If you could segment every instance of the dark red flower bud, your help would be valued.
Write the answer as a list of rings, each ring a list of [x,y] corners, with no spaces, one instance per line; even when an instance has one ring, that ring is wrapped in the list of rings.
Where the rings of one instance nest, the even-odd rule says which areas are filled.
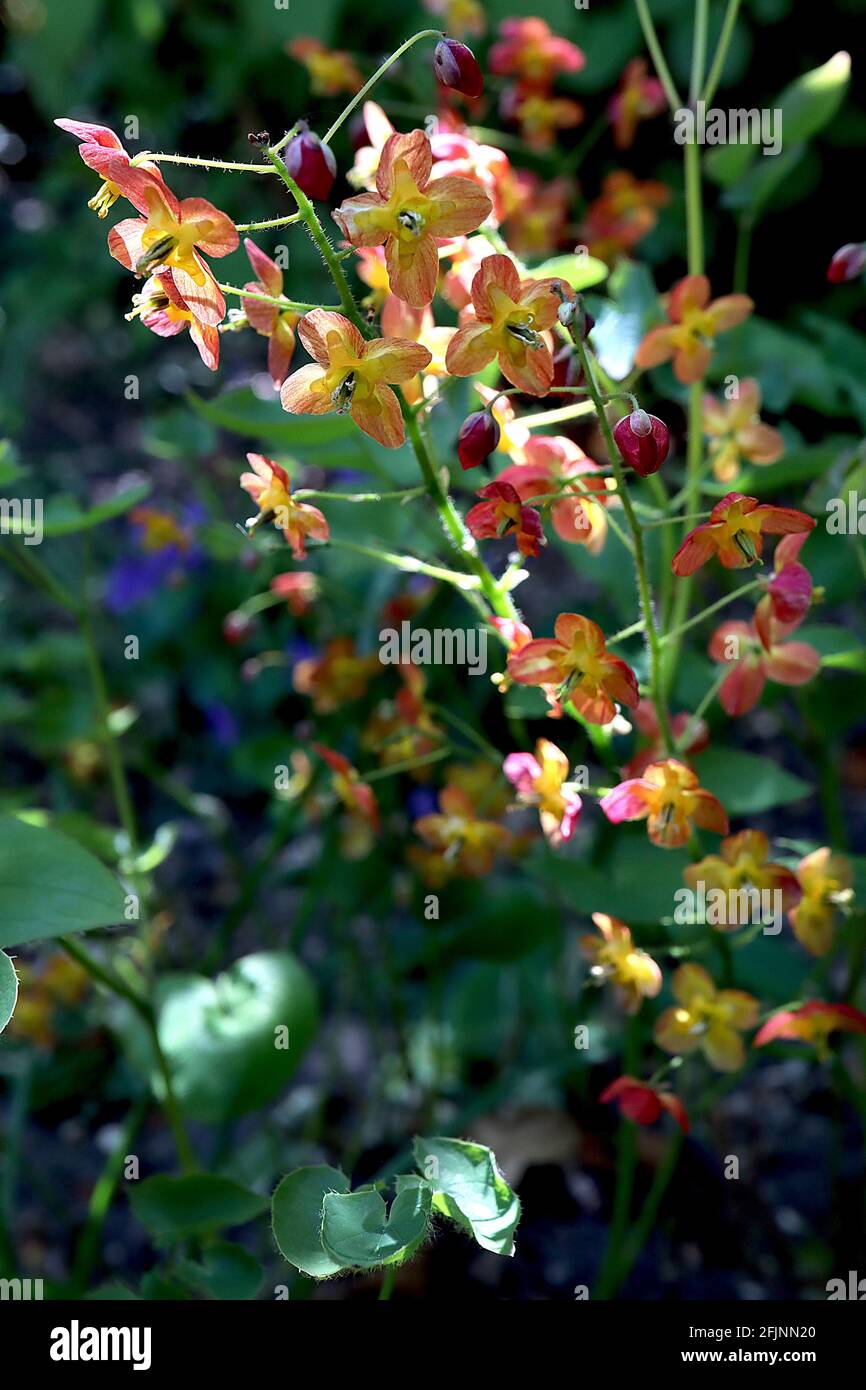
[[[225,616],[222,626],[222,633],[225,641],[231,645],[238,645],[249,637],[255,629],[255,622],[251,617],[239,610],[234,610]]]
[[[638,408],[627,416],[618,421],[613,431],[615,441],[624,459],[640,476],[645,477],[658,471],[668,454],[670,446],[670,432],[662,420]]]
[[[843,245],[832,258],[827,271],[827,279],[830,283],[837,284],[856,279],[866,267],[866,243],[851,243]]]
[[[473,53],[467,46],[454,40],[445,38],[437,44],[433,60],[436,77],[445,86],[454,89],[471,98],[479,97],[483,90],[483,76],[479,65]]]
[[[466,470],[483,463],[498,446],[501,434],[500,427],[489,408],[469,415],[461,427],[457,442],[457,451],[462,468]]]
[[[289,142],[283,154],[283,160],[290,175],[306,195],[312,199],[322,201],[328,198],[337,174],[337,164],[332,151],[308,127],[306,122],[300,121],[298,125],[298,132]]]
[[[784,624],[798,623],[811,606],[813,590],[812,578],[808,570],[799,561],[784,565],[771,579],[768,585],[768,591],[771,597],[773,616]]]

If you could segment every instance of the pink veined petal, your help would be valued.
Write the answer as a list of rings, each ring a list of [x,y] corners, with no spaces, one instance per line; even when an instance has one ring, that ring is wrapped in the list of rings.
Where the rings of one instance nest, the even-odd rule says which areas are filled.
[[[293,330],[287,325],[278,325],[277,329],[270,335],[268,345],[268,371],[276,387],[281,387],[288,374],[290,364],[294,353],[295,337]]]
[[[322,415],[331,412],[335,407],[326,389],[314,389],[321,386],[325,379],[325,371],[317,364],[309,364],[300,368],[289,376],[283,383],[280,392],[281,403],[284,409],[290,413]]]
[[[196,244],[204,254],[216,258],[229,254],[239,246],[239,237],[234,224],[229,217],[207,200],[195,197],[183,199],[180,204],[179,219],[185,228],[194,226],[196,233]]]
[[[551,639],[532,639],[517,650],[510,653],[508,661],[508,676],[518,683],[536,685],[557,684],[561,681],[560,664],[562,653],[561,645]]]
[[[264,303],[257,299],[243,298],[240,302],[248,321],[255,331],[264,336],[268,336],[272,333],[278,317],[279,312],[276,305]],[[242,288],[254,294],[259,294],[266,292],[259,281],[247,282]]]
[[[766,681],[764,663],[758,658],[747,656],[736,663],[719,690],[719,700],[724,710],[733,717],[739,717],[749,712],[760,700]]]
[[[780,684],[794,686],[805,684],[818,674],[821,664],[821,657],[817,650],[806,643],[797,640],[773,647],[764,660],[764,670],[769,679]]]
[[[515,752],[506,756],[503,765],[503,772],[507,779],[520,791],[531,792],[533,782],[542,775],[542,770],[534,754]]]
[[[395,237],[390,237],[386,244],[386,264],[392,292],[412,306],[420,308],[430,304],[436,291],[439,269],[437,248],[432,236],[425,235],[415,242],[402,242]]]
[[[354,394],[351,412],[352,418],[362,430],[387,448],[397,448],[405,441],[405,428],[398,398],[390,386],[378,383],[368,395]]]
[[[83,162],[103,179],[114,184],[125,198],[145,217],[149,214],[148,193],[156,183],[165,187],[163,179],[156,166],[131,166],[128,154],[124,151],[100,145],[90,145],[82,144],[79,149]]]
[[[557,291],[557,286],[569,299],[574,296],[567,283],[553,278],[539,280],[527,280],[521,283],[519,299],[519,303],[532,311],[535,316],[535,327],[540,330],[550,329],[557,320],[557,312],[562,301],[561,296]]]
[[[220,336],[216,327],[201,322],[194,317],[190,322],[190,336],[195,345],[204,364],[212,371],[216,371],[219,365],[220,345]]]
[[[618,785],[599,801],[599,806],[610,822],[615,824],[645,818],[649,813],[649,798],[654,794],[643,779],[631,779]]]
[[[673,330],[665,325],[649,330],[639,345],[635,358],[635,363],[642,371],[665,363],[673,356],[676,349]]]
[[[510,383],[528,394],[542,396],[546,394],[553,382],[554,370],[551,352],[545,343],[539,348],[526,350],[522,362],[503,351],[499,352],[498,359],[500,368],[503,374]]]
[[[448,347],[446,358],[446,368],[451,375],[465,377],[480,371],[492,360],[496,353],[495,344],[491,342],[491,333],[488,323],[471,323],[457,330]]]
[[[725,331],[742,323],[754,310],[754,302],[749,296],[741,294],[732,294],[715,300],[708,308],[708,312],[712,319],[715,332]]]
[[[360,358],[363,354],[365,340],[355,326],[341,314],[320,309],[315,309],[306,314],[298,323],[298,333],[304,346],[321,366],[327,368],[330,364],[330,355],[326,340],[329,334],[336,333],[353,356]]]
[[[244,247],[252,268],[265,293],[278,297],[282,293],[283,285],[283,272],[269,256],[259,248],[251,238],[247,237],[244,241]]]
[[[765,505],[754,508],[754,514],[761,517],[761,530],[767,534],[807,533],[813,530],[816,524],[815,519],[802,512],[792,508]]]
[[[393,191],[395,165],[403,160],[418,190],[423,190],[428,182],[432,168],[432,152],[429,139],[423,130],[417,129],[407,134],[396,133],[390,136],[383,147],[376,177],[377,191],[383,199],[388,199]]]
[[[373,340],[366,344],[363,359],[365,369],[369,367],[374,378],[388,384],[397,384],[410,378],[427,367],[431,360],[431,353],[426,347],[409,339],[385,337]]]
[[[774,569],[778,572],[785,566],[797,562],[802,548],[808,536],[808,532],[803,533],[790,533],[786,535],[778,542],[774,555]]]
[[[172,271],[175,286],[187,306],[198,319],[207,324],[217,325],[224,319],[226,311],[225,300],[210,270],[196,252],[193,252],[195,259],[200,269],[200,278],[195,278],[186,271],[176,266]]]
[[[346,240],[354,247],[373,247],[383,244],[390,234],[388,227],[383,223],[377,215],[383,207],[383,199],[376,193],[361,193],[347,199],[331,213]]]
[[[122,150],[124,146],[118,136],[108,127],[96,124],[81,122],[66,118],[59,118],[54,120],[54,124],[63,130],[72,134],[82,142],[88,144],[94,144],[107,148]]]
[[[703,275],[689,275],[680,280],[673,289],[670,295],[668,309],[668,315],[672,323],[680,323],[684,315],[689,309],[702,309],[708,304],[711,292],[709,280]]]
[[[596,654],[603,652],[605,645],[604,633],[597,624],[583,615],[566,612],[558,615],[554,625],[554,632],[557,641],[567,648],[579,645],[585,647],[587,651]]]
[[[452,175],[437,179],[429,183],[425,190],[425,197],[433,201],[435,209],[434,220],[429,229],[431,234],[437,238],[464,235],[477,229],[491,213],[493,205],[487,193],[473,180],[457,175]]]
[[[672,572],[679,577],[686,577],[694,573],[713,556],[717,549],[716,538],[717,532],[712,523],[705,523],[697,527],[687,535],[674,555],[671,564]]]
[[[493,320],[494,314],[494,307],[489,293],[494,287],[500,289],[516,303],[520,294],[520,281],[516,266],[510,256],[499,254],[484,257],[472,281],[471,291],[472,301],[479,319]]]
[[[727,813],[718,799],[711,793],[703,789],[699,789],[691,794],[691,817],[697,826],[724,835],[728,833],[729,825]]]

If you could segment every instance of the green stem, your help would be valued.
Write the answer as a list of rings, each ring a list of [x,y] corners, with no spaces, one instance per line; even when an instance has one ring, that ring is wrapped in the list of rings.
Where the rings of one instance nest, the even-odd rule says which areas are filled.
[[[162,1105],[167,1121],[172,1132],[181,1168],[186,1173],[195,1171],[198,1166],[173,1090],[169,1067],[159,1039],[155,1012],[149,1000],[114,971],[103,965],[75,940],[69,937],[58,937],[58,945],[85,970],[88,975],[116,995],[126,1000],[133,1007],[147,1027],[157,1064],[165,1089]]]
[[[690,103],[696,103],[699,98],[705,71],[707,44],[708,16],[708,0],[695,0],[695,13],[689,93]]]
[[[596,385],[594,372],[579,330],[573,336],[593,402],[617,485],[617,492],[621,500],[632,539],[633,555],[645,632],[649,649],[651,673],[651,691],[665,748],[670,755],[674,747],[662,684],[661,648],[654,615],[641,527],[628,492],[622,461]]]
[[[103,1170],[92,1191],[86,1222],[76,1245],[72,1277],[73,1285],[79,1294],[86,1293],[96,1264],[102,1234],[114,1195],[123,1172],[124,1162],[131,1149],[151,1103],[149,1095],[142,1095],[131,1108],[119,1139],[109,1156]]]
[[[618,1264],[612,1269],[605,1296],[610,1297],[621,1287],[637,1260],[654,1226],[661,1203],[675,1171],[684,1140],[683,1132],[677,1128],[670,1141],[662,1161],[656,1171],[650,1188]]]
[[[235,227],[238,233],[268,230],[296,224],[301,220],[300,214],[296,213],[267,220],[244,224],[235,222]]]
[[[724,66],[728,53],[741,0],[728,0],[728,4],[720,35],[719,41],[707,81],[702,94],[702,99],[709,106],[720,82]]]
[[[647,0],[635,0],[635,5],[643,32],[645,41],[650,52],[659,79],[665,92],[671,111],[682,108],[683,103],[674,83],[659,41],[648,5]]]
[[[225,284],[218,284],[218,288],[225,294],[233,295],[242,298],[273,305],[284,310],[304,314],[320,307],[332,312],[338,312],[341,306],[325,306],[289,300],[283,297],[276,297]]]
[[[622,1244],[628,1227],[637,1162],[637,1125],[624,1117],[619,1121],[616,1149],[616,1181],[612,1216],[608,1239],[593,1296],[598,1299],[608,1299],[617,1287],[615,1273],[619,1263]],[[623,1052],[623,1074],[636,1074],[640,1051],[638,1022],[636,1017],[631,1017],[626,1024]]]
[[[389,1265],[385,1269],[377,1301],[385,1301],[390,1300],[394,1289],[396,1278],[396,1265]]]
[[[763,580],[757,579],[739,587],[703,609],[678,627],[674,627],[662,636],[660,640],[663,646],[671,640],[677,641],[684,633],[736,600],[764,586]]]
[[[111,728],[110,719],[110,705],[107,686],[95,639],[89,614],[83,613],[80,620],[80,631],[84,642],[87,665],[98,711],[101,740],[108,764],[109,774],[118,815],[128,843],[128,852],[134,856],[137,846],[137,830],[134,810],[118,741]]]
[[[173,154],[149,152],[141,152],[131,160],[133,168],[145,162],[168,162],[188,166],[196,166],[224,172],[247,172],[259,174],[270,174],[274,171],[261,164],[236,162]]]
[[[430,29],[418,32],[405,42],[383,63],[355,96],[322,138],[324,144],[329,144],[336,133],[369,92],[394,63],[416,44],[426,38],[442,39],[444,35],[441,31]]]
[[[423,486],[391,491],[365,493],[342,493],[306,488],[295,491],[292,495],[295,500],[317,499],[319,500],[358,503],[379,502],[390,500],[409,501],[424,495],[427,489]]]

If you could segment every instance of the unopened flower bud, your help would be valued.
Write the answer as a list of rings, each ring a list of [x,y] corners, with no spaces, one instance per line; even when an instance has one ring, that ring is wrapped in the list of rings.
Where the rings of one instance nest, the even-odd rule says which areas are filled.
[[[856,279],[866,267],[866,243],[849,243],[844,245],[836,252],[832,258],[827,271],[827,279],[830,283],[837,284]]]
[[[473,53],[467,46],[452,39],[444,38],[436,45],[433,61],[436,77],[444,86],[454,89],[471,98],[479,97],[483,90],[483,76],[479,65]]]
[[[251,635],[255,627],[255,621],[241,610],[234,610],[225,616],[222,626],[222,632],[224,640],[231,645],[238,645]]]
[[[302,191],[311,199],[322,201],[328,198],[337,174],[337,164],[332,151],[308,127],[306,122],[298,122],[298,131],[288,143],[283,156],[287,170]]]
[[[457,442],[457,451],[462,468],[466,470],[483,463],[498,446],[501,434],[500,427],[489,408],[469,415],[461,427]]]
[[[670,446],[670,434],[668,428],[661,419],[638,408],[629,415],[618,421],[613,431],[614,439],[624,459],[640,476],[645,477],[658,471],[668,454]]]

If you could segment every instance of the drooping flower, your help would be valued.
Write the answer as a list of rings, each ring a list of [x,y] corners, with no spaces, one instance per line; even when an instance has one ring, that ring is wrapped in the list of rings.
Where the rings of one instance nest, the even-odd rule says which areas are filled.
[[[359,818],[367,823],[374,833],[378,832],[380,824],[378,803],[374,791],[360,776],[358,772],[344,755],[319,743],[313,742],[312,747],[326,763],[333,773],[332,784],[335,792],[351,815]]]
[[[834,253],[827,270],[827,280],[834,285],[857,279],[866,267],[866,242],[845,244]]]
[[[681,577],[691,575],[715,555],[726,569],[741,568],[755,564],[762,555],[764,534],[807,533],[815,527],[815,519],[796,509],[759,503],[757,499],[731,491],[713,507],[708,521],[694,528],[686,537],[673,557],[672,572]]]
[[[815,1045],[819,1058],[825,1060],[830,1056],[829,1039],[832,1032],[839,1031],[866,1034],[866,1014],[851,1005],[811,1001],[795,1009],[781,1010],[772,1016],[760,1029],[753,1040],[753,1046],[758,1047],[779,1040],[802,1041]]]
[[[377,655],[364,656],[357,654],[353,637],[337,637],[328,642],[322,654],[303,657],[296,662],[292,674],[294,687],[297,692],[311,697],[315,713],[326,714],[333,713],[349,701],[360,699],[365,694],[370,679],[380,669]]]
[[[292,413],[312,414],[349,413],[359,428],[386,447],[395,448],[404,443],[405,433],[399,401],[391,386],[411,378],[431,362],[429,350],[410,340],[382,338],[366,341],[352,323],[340,314],[318,309],[304,315],[298,326],[299,337],[316,363],[298,369],[284,381],[280,394],[283,408]]]
[[[141,291],[132,295],[133,309],[125,316],[128,321],[138,318],[151,331],[163,338],[173,337],[188,330],[203,362],[211,370],[216,370],[219,364],[220,348],[219,331],[211,324],[202,322],[184,300],[177,289],[172,270],[163,270],[147,279]]]
[[[655,1088],[630,1076],[622,1075],[606,1087],[599,1098],[601,1103],[616,1103],[622,1115],[636,1124],[650,1125],[656,1122],[664,1110],[670,1114],[684,1134],[690,1133],[690,1124],[686,1110],[681,1101],[673,1093]]]
[[[521,138],[534,149],[547,150],[554,146],[558,131],[572,129],[584,120],[584,108],[571,98],[554,95],[528,82],[520,82],[502,92],[500,111],[504,119],[514,121],[519,125]]]
[[[505,19],[499,24],[499,40],[491,47],[488,61],[491,72],[499,76],[516,77],[541,88],[548,86],[558,74],[579,72],[585,65],[585,56],[579,48],[569,41],[553,34],[548,24],[539,17]]]
[[[654,1029],[654,1041],[666,1051],[675,1054],[686,1054],[699,1049],[713,1068],[720,1071],[736,1071],[745,1062],[745,1050],[740,1033],[756,1026],[759,1014],[759,1002],[746,992],[733,989],[717,990],[707,971],[697,964],[686,963],[673,974],[672,987],[678,1005],[664,1011],[657,1020]]]
[[[336,160],[329,146],[323,143],[315,133],[310,131],[306,121],[298,121],[295,133],[283,150],[282,159],[288,173],[301,190],[307,197],[316,201],[324,201],[329,196],[337,174]]]
[[[626,64],[618,88],[608,105],[608,114],[613,126],[615,147],[621,150],[630,148],[634,141],[639,122],[663,113],[667,105],[663,87],[657,78],[648,76],[646,60],[637,57]]]
[[[784,536],[777,545],[774,555],[774,572],[767,585],[767,592],[757,604],[755,612],[755,625],[763,643],[769,650],[774,634],[777,639],[795,630],[802,623],[812,603],[813,585],[810,572],[799,560],[799,554],[808,535],[801,533]]]
[[[747,462],[762,466],[776,462],[784,453],[784,441],[778,431],[760,421],[761,395],[759,383],[752,378],[739,382],[738,395],[728,400],[719,400],[708,394],[703,399],[703,432],[710,440],[710,456],[714,474],[722,482],[731,482],[738,476],[742,463]]]
[[[719,689],[719,700],[726,712],[734,717],[746,714],[758,703],[768,679],[778,684],[796,686],[807,683],[817,675],[821,664],[820,654],[809,644],[800,641],[780,642],[772,617],[765,627],[766,641],[762,637],[755,623],[729,619],[717,628],[709,642],[708,653],[713,661],[730,664],[731,670]]]
[[[476,98],[481,95],[484,85],[483,75],[474,54],[467,46],[453,39],[443,38],[436,46],[433,59],[434,71],[437,78],[444,86],[451,88],[470,98]]]
[[[333,97],[345,93],[353,95],[360,90],[364,83],[364,78],[349,55],[341,51],[328,49],[320,40],[310,37],[299,37],[286,45],[288,53],[306,68],[310,77],[312,93],[320,96]]]
[[[269,587],[272,592],[285,600],[290,612],[296,617],[304,616],[319,595],[319,582],[316,575],[308,571],[288,571],[272,577]]]
[[[258,506],[258,515],[246,523],[248,531],[262,524],[272,523],[282,532],[291,549],[295,559],[302,560],[306,558],[306,542],[307,536],[319,541],[328,541],[330,532],[327,520],[319,509],[309,504],[295,501],[291,495],[291,485],[286,471],[271,460],[258,454],[248,453],[247,458],[252,470],[241,475],[240,484]]]
[[[499,475],[499,481],[511,484],[524,502],[550,494],[556,499],[551,502],[551,522],[556,533],[564,542],[586,545],[591,554],[597,554],[604,548],[608,527],[606,507],[612,494],[608,493],[606,480],[595,461],[591,459],[572,441],[563,436],[530,436],[522,451],[524,461],[508,467]]]
[[[241,301],[248,321],[257,333],[268,338],[268,369],[275,386],[279,388],[286,378],[295,347],[295,328],[299,319],[298,315],[275,304],[264,303],[261,299],[245,298]],[[266,295],[273,299],[280,299],[283,291],[283,272],[273,260],[258,248],[251,239],[245,238],[244,246],[257,279],[244,285],[244,289],[252,294]]]
[[[628,778],[639,778],[650,765],[665,758],[665,745],[655,705],[648,699],[641,699],[632,716],[634,724],[643,737],[649,740],[649,745],[641,749],[623,766],[623,777]],[[709,744],[709,730],[705,721],[686,712],[680,712],[671,716],[669,720],[671,732],[678,746],[686,739],[680,751],[680,758],[686,762],[686,754],[702,752]]]
[[[852,895],[853,874],[849,861],[840,855],[834,854],[829,847],[822,847],[802,858],[797,867],[797,878],[802,894],[800,900],[788,913],[795,936],[812,955],[821,956],[827,954],[833,944],[834,924],[840,910],[850,902]]]
[[[553,639],[532,639],[509,656],[508,674],[516,683],[555,687],[559,698],[572,704],[579,714],[590,723],[606,724],[613,720],[616,710],[614,701],[633,707],[638,703],[638,686],[634,674],[625,662],[606,652],[604,635],[599,627],[589,619],[575,613],[562,613],[556,620]]]
[[[203,256],[222,257],[235,250],[240,239],[232,221],[205,199],[197,198],[177,199],[162,180],[138,167],[127,171],[114,170],[112,175],[123,193],[134,202],[133,193],[139,187],[146,210],[145,217],[123,220],[109,231],[108,244],[112,256],[138,276],[149,275],[164,268],[171,269],[175,287],[185,303],[202,323],[216,325],[225,317],[225,301]]]
[[[482,818],[468,793],[458,786],[449,785],[442,790],[439,798],[440,808],[438,812],[423,816],[413,824],[415,831],[429,848],[439,853],[450,867],[469,877],[484,877],[490,872],[497,856],[511,849],[513,838],[510,831],[497,822]]]
[[[622,255],[630,252],[638,242],[656,226],[658,219],[658,210],[669,203],[672,194],[667,186],[657,181],[638,181],[630,171],[620,170],[607,175],[603,182],[601,194],[589,204],[580,231],[580,235],[590,254],[612,264]]]
[[[496,480],[478,490],[477,495],[484,500],[472,507],[465,517],[466,525],[472,535],[478,539],[500,538],[511,535],[515,536],[521,554],[528,556],[537,556],[544,537],[541,519],[537,510],[522,505],[518,493],[509,483]]]
[[[333,214],[347,241],[354,247],[384,245],[392,292],[417,308],[429,304],[434,295],[438,276],[437,240],[466,234],[476,229],[489,215],[493,203],[474,180],[452,175],[430,181],[433,159],[429,137],[421,129],[405,134],[393,134],[383,148],[376,176],[376,193],[362,193],[346,200]]]
[[[614,440],[625,461],[642,478],[657,472],[667,457],[670,447],[670,433],[668,427],[660,418],[641,409],[635,409],[631,414],[619,420],[613,430]]]
[[[543,832],[554,847],[569,840],[574,833],[582,808],[582,803],[576,784],[568,782],[569,762],[565,754],[554,744],[546,739],[537,739],[535,754],[514,752],[508,755],[503,764],[504,774],[516,789],[519,803],[537,807]]]
[[[480,371],[496,357],[503,375],[515,386],[533,395],[544,395],[553,381],[553,363],[550,348],[542,335],[554,325],[562,296],[572,297],[571,289],[554,279],[521,281],[513,261],[507,255],[492,255],[484,259],[472,282],[472,302],[476,319],[459,328],[450,344],[446,360],[449,372],[457,376],[468,376]]]
[[[612,823],[648,819],[648,835],[652,843],[664,848],[678,848],[688,843],[694,825],[724,835],[728,833],[728,816],[716,797],[700,786],[697,774],[676,759],[668,758],[648,766],[640,778],[629,779],[621,783],[599,801],[600,808]]]
[[[790,911],[801,898],[801,889],[795,874],[783,865],[769,861],[769,840],[763,832],[755,830],[745,830],[722,840],[719,855],[710,855],[684,869],[684,882],[695,891],[699,883],[703,883],[707,891],[712,889],[721,890],[726,896],[726,902],[734,907],[733,920],[711,923],[723,930],[731,930],[742,924],[738,907],[740,899],[729,896],[747,890],[780,894],[781,911]]]
[[[120,169],[130,170],[131,160],[120,139],[109,127],[62,118],[54,121],[55,125],[76,137],[80,141],[79,152],[84,163],[101,177],[102,181],[96,194],[89,200],[88,204],[102,220],[106,217],[111,207],[122,194],[122,188],[111,178],[111,172]],[[160,182],[163,176],[157,165],[149,161],[144,161],[137,167]],[[134,205],[142,212],[147,211],[138,199],[133,198]],[[136,186],[133,178],[129,175],[126,182],[131,191]]]
[[[741,324],[753,311],[754,303],[748,296],[741,294],[726,295],[710,302],[711,290],[709,280],[704,275],[690,275],[679,281],[670,294],[668,308],[669,325],[650,329],[639,346],[634,362],[642,371],[673,359],[674,374],[682,384],[691,384],[700,380],[705,374],[711,358],[714,339],[720,333]]]
[[[615,985],[619,1001],[627,1014],[634,1014],[639,1010],[644,998],[653,998],[660,992],[662,984],[662,972],[656,961],[646,952],[634,946],[630,928],[618,919],[598,912],[592,914],[592,919],[601,936],[585,935],[580,938],[580,947],[583,954],[591,963],[590,975],[598,985],[610,981]]]

